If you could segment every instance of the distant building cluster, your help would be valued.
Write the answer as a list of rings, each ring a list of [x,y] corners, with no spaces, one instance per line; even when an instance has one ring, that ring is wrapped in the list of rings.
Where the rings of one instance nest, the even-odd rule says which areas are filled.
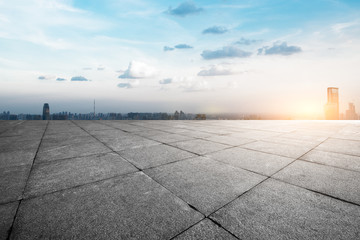
[[[325,106],[325,119],[328,120],[358,120],[359,116],[356,114],[355,107],[354,103],[349,103],[348,107],[349,107],[347,111],[346,109],[345,115],[339,113],[339,89],[335,87],[329,87],[327,90],[327,102]]]

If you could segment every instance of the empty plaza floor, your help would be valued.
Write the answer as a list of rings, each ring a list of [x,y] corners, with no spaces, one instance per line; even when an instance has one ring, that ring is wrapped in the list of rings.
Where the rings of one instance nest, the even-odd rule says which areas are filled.
[[[352,121],[103,121],[0,121],[0,239],[360,239],[360,121]]]

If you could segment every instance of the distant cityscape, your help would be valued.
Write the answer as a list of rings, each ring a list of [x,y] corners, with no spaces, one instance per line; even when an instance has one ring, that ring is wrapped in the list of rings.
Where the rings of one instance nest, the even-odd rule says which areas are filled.
[[[173,113],[167,113],[163,112],[151,113],[132,112],[128,113],[96,113],[95,108],[95,100],[94,103],[94,111],[90,113],[73,113],[65,111],[51,114],[50,111],[50,106],[48,103],[44,103],[43,108],[43,114],[11,114],[10,111],[5,111],[0,114],[0,120],[207,120],[205,119],[212,120],[290,120],[294,118],[288,116],[251,114],[237,114],[233,113],[211,114],[202,114],[185,113],[181,110]],[[329,87],[327,90],[327,102],[324,107],[324,115],[326,120],[359,120],[360,116],[356,112],[354,103],[348,103],[348,109],[343,113],[339,113],[339,89],[335,87]],[[317,118],[313,120],[322,120]]]

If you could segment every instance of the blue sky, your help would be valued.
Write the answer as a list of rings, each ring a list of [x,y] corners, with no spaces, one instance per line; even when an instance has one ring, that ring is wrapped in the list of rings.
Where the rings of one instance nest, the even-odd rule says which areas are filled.
[[[0,0],[0,111],[7,110],[18,113],[25,112],[40,113],[43,102],[49,102],[52,111],[91,112],[93,99],[97,99],[98,109],[103,112],[158,111],[173,112],[180,109],[186,112],[234,112],[257,113],[321,114],[326,100],[326,88],[333,85],[340,88],[341,108],[343,112],[348,102],[353,102],[360,109],[360,71],[358,65],[360,58],[360,1],[318,0],[309,1],[293,0],[239,0],[197,1],[105,0],[101,1],[59,0]]]

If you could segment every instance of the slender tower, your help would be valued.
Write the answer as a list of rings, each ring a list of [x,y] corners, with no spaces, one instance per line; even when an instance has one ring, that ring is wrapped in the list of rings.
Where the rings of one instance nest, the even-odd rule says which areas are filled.
[[[44,103],[43,109],[43,113],[42,118],[44,120],[50,120],[50,114],[49,105],[48,103]]]
[[[338,88],[334,87],[329,87],[327,90],[327,98],[328,100],[326,105],[325,106],[325,116],[327,120],[339,120],[339,92]]]

